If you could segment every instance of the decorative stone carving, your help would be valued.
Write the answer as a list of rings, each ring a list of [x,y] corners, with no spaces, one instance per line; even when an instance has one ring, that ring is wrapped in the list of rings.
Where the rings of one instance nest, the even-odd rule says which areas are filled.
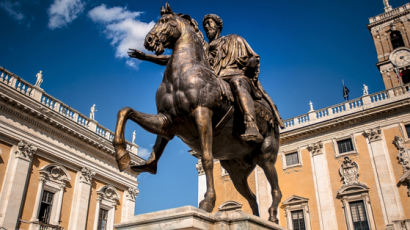
[[[135,202],[136,197],[139,193],[139,190],[136,188],[130,187],[126,193],[126,198],[130,200]]]
[[[29,161],[31,161],[33,158],[34,153],[37,151],[37,147],[31,145],[22,140],[22,141],[19,142],[17,146],[18,149],[17,150],[15,153],[17,158],[20,158]]]
[[[367,130],[363,132],[363,136],[367,138],[369,141],[369,143],[376,141],[381,140],[381,129],[379,128],[375,128],[377,129],[373,129]]]
[[[398,162],[402,165],[403,169],[403,174],[399,179],[398,186],[405,185],[408,189],[407,193],[410,198],[410,158],[404,143],[404,141],[401,137],[397,136],[394,137],[393,143],[399,151],[397,156]]]
[[[323,153],[323,145],[320,140],[319,142],[308,145],[307,149],[308,149],[309,152],[311,152],[312,156],[318,155]]]
[[[81,182],[91,184],[92,180],[92,179],[95,175],[95,171],[94,173],[91,169],[84,167],[81,169],[80,179],[79,177],[80,181]]]
[[[45,181],[53,182],[58,185],[59,185],[60,188],[63,188],[70,182],[71,178],[67,171],[63,166],[55,164],[51,164],[44,167],[40,170],[40,180],[44,182]]]
[[[204,174],[204,170],[202,164],[201,159],[199,159],[197,165],[196,163],[196,168],[198,172],[198,175],[203,175]]]
[[[229,200],[231,201],[227,201],[223,203],[223,204],[218,207],[218,211],[228,211],[241,210],[242,208],[242,204],[235,201]]]
[[[341,177],[343,182],[343,186],[345,186],[355,184],[359,184],[358,180],[359,174],[359,168],[357,163],[353,161],[348,157],[346,156],[340,168],[339,169],[339,173]]]
[[[116,189],[113,186],[109,185],[105,185],[107,186],[103,186],[99,191],[97,191],[99,201],[100,200],[106,200],[111,202],[114,204],[116,204],[119,200],[119,196]]]

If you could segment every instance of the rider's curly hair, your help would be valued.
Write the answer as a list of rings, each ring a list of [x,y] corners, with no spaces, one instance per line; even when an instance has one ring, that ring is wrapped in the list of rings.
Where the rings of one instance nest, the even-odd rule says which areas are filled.
[[[214,14],[208,14],[204,16],[203,21],[203,25],[205,28],[205,22],[210,19],[214,20],[217,25],[221,31],[223,27],[223,22],[221,18],[218,15]]]

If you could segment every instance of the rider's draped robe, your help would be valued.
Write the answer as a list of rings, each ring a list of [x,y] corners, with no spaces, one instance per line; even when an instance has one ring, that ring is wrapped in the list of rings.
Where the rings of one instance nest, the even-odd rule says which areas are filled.
[[[211,42],[208,47],[207,52],[208,59],[211,66],[217,76],[229,81],[232,76],[239,75],[246,76],[245,72],[245,68],[249,59],[252,57],[256,58],[258,62],[254,73],[250,76],[246,77],[253,91],[254,95],[262,94],[263,97],[269,102],[273,115],[279,123],[280,126],[283,127],[283,122],[272,100],[262,87],[257,79],[259,72],[259,56],[241,36],[232,33],[231,35],[223,36],[216,39]],[[273,121],[264,115],[266,120],[273,124]],[[249,79],[248,77],[253,77],[253,79]]]

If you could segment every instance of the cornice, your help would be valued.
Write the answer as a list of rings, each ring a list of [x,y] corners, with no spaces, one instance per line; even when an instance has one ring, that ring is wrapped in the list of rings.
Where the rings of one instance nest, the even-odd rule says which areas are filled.
[[[14,90],[10,90],[6,85],[0,83],[0,102],[4,102],[4,104],[0,104],[0,110],[11,113],[11,115],[19,117],[32,124],[36,125],[37,128],[42,128],[43,130],[50,131],[50,126],[64,132],[53,132],[52,135],[56,135],[63,138],[70,138],[72,142],[76,139],[76,145],[79,144],[84,148],[84,144],[88,146],[92,146],[100,150],[109,155],[114,156],[114,148],[111,142],[86,128],[79,125],[73,121],[62,115],[39,103],[33,99]],[[145,161],[138,156],[133,156],[134,160],[136,164],[143,164]],[[12,109],[11,108],[17,109],[17,111]],[[26,116],[22,115],[26,113]],[[81,141],[81,144],[77,141]],[[40,121],[45,123],[38,122]]]
[[[350,127],[353,125],[371,120],[379,119],[383,119],[387,117],[402,113],[410,113],[410,98],[406,99],[392,102],[392,103],[380,105],[381,106],[366,109],[353,113],[331,119],[310,125],[305,126],[295,129],[288,131],[283,131],[280,135],[280,139],[281,145],[285,144],[302,139],[304,139],[329,131],[334,130],[337,128]]]

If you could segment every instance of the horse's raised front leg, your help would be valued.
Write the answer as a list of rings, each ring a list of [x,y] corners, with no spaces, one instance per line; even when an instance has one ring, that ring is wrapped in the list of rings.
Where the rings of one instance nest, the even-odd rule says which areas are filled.
[[[156,174],[157,170],[157,164],[166,146],[170,139],[168,139],[164,137],[158,135],[156,139],[156,141],[150,156],[149,158],[144,165],[136,165],[131,167],[132,170],[136,172],[148,172],[152,174]]]
[[[197,127],[201,145],[201,159],[203,168],[206,176],[206,180],[207,188],[204,199],[200,203],[198,207],[208,212],[212,211],[215,205],[216,195],[214,186],[213,169],[212,141],[213,137],[212,130],[212,111],[205,107],[200,106],[195,109],[193,113]]]
[[[118,112],[116,128],[113,143],[115,150],[115,154],[116,158],[120,171],[122,171],[128,167],[130,163],[130,158],[129,154],[126,149],[126,144],[124,136],[125,126],[127,120],[130,119],[136,122],[142,127],[148,131],[153,133],[167,137],[173,137],[168,132],[167,128],[170,123],[166,116],[162,114],[152,115],[139,112],[132,109],[128,107],[125,107]]]

